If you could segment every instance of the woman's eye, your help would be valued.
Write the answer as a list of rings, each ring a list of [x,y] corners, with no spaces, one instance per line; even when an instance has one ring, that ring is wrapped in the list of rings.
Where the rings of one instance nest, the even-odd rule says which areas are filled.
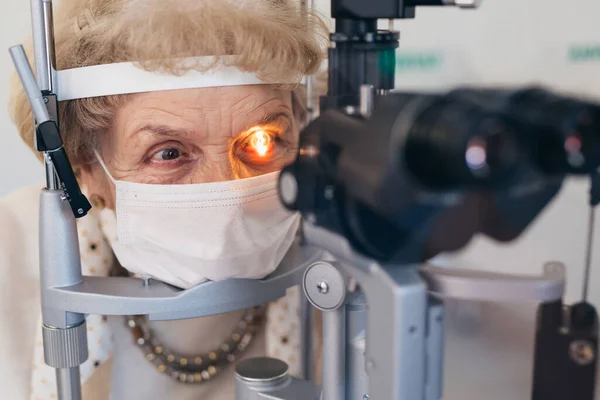
[[[237,146],[236,154],[239,160],[245,163],[260,166],[268,165],[279,159],[285,151],[286,146],[284,144],[277,134],[274,134],[261,130],[251,134]]]
[[[289,128],[285,125],[279,124],[264,126],[258,126],[248,129],[235,140],[231,149],[231,155],[235,161],[248,168],[256,168],[262,171],[279,168],[294,155],[295,143],[289,138],[290,134]]]
[[[245,146],[244,147],[244,151],[251,153],[260,158],[266,158],[272,155],[275,140],[271,135],[264,131],[261,130],[254,133],[249,137]]]
[[[169,161],[177,159],[181,157],[181,154],[179,150],[175,148],[166,148],[154,154],[152,158],[156,160],[163,161]]]

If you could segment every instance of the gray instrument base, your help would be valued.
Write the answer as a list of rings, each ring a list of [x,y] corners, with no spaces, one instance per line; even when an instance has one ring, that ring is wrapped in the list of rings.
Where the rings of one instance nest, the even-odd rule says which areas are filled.
[[[306,243],[292,247],[277,270],[262,281],[235,279],[219,282],[209,282],[187,290],[181,290],[160,282],[129,278],[102,278],[81,276],[77,229],[69,208],[60,190],[42,190],[40,206],[40,257],[43,324],[51,343],[44,342],[47,363],[56,369],[59,377],[59,398],[65,400],[81,400],[77,368],[87,357],[85,335],[81,335],[85,314],[119,315],[146,314],[156,320],[182,319],[218,314],[269,302],[283,296],[288,288],[304,283],[304,291],[309,300],[325,312],[323,338],[330,344],[323,354],[324,369],[323,384],[323,400],[345,400],[364,392],[364,398],[407,400],[437,400],[441,399],[443,336],[443,306],[428,295],[476,299],[508,300],[552,301],[561,298],[564,290],[564,271],[559,264],[548,265],[543,277],[522,277],[420,266],[382,265],[354,252],[345,239],[309,224],[305,224]],[[275,392],[268,391],[270,397],[254,397],[264,392],[253,389],[239,389],[238,393],[251,393],[249,398],[294,399],[320,392],[311,382],[291,378]],[[308,270],[329,271],[315,282]],[[361,290],[346,294],[350,277]],[[304,307],[303,321],[310,320],[311,307]],[[325,293],[315,301],[316,286]],[[246,387],[238,380],[237,387]]]

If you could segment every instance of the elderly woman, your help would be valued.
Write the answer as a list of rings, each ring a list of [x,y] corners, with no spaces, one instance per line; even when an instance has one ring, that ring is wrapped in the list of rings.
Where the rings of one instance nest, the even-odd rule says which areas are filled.
[[[295,0],[240,0],[220,1],[198,0],[66,0],[55,14],[57,70],[130,62],[151,73],[181,76],[193,71],[208,75],[220,68],[233,68],[256,75],[262,84],[202,87],[73,99],[59,103],[61,131],[67,151],[82,186],[95,208],[78,223],[83,272],[90,275],[128,274],[151,277],[184,289],[206,281],[230,278],[262,278],[274,270],[294,240],[300,217],[284,210],[278,203],[275,188],[276,172],[295,156],[299,130],[305,117],[304,93],[300,78],[317,71],[324,53],[328,31],[320,19],[302,10]],[[267,329],[262,308],[182,321],[148,322],[142,317],[88,317],[90,359],[81,367],[84,399],[233,399],[233,364],[238,358],[270,354],[287,360],[296,372],[298,340],[293,321],[287,318],[296,314],[293,301],[281,300],[269,314]],[[12,195],[0,203],[0,260],[0,264],[26,276],[21,291],[29,295],[19,309],[11,306],[11,312],[19,314],[9,339],[15,346],[7,361],[15,370],[9,389],[12,398],[55,399],[53,371],[43,364],[39,328],[39,299],[36,286],[37,253],[36,222],[30,211],[36,209],[37,186]],[[34,150],[31,110],[22,90],[15,85],[11,114],[24,141]],[[16,211],[27,207],[27,217]],[[2,301],[15,297],[11,290]]]

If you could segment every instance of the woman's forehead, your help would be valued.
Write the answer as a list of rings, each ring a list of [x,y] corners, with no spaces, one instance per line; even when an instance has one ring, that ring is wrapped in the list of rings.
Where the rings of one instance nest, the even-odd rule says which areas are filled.
[[[154,107],[158,105],[175,108],[183,106],[192,109],[210,109],[219,106],[228,106],[234,111],[251,111],[273,101],[277,101],[291,104],[291,91],[283,89],[273,85],[241,85],[243,86],[212,87],[176,90],[160,91],[136,94],[131,96],[130,104],[133,108]]]
[[[128,136],[132,135],[148,126],[159,126],[165,129],[179,130],[183,132],[203,131],[207,133],[211,131],[233,134],[244,129],[249,125],[255,124],[281,114],[288,114],[292,116],[292,100],[291,91],[283,89],[270,85],[249,85],[243,86],[190,89],[145,93],[132,95],[130,100],[117,113],[115,123],[117,130]]]

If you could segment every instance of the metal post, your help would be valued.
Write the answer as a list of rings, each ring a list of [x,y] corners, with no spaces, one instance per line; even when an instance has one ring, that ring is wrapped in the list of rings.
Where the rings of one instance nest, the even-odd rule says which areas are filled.
[[[346,367],[345,390],[346,398],[359,400],[368,399],[368,386],[369,382],[365,367],[366,335],[366,300],[364,296],[361,292],[355,292],[347,295],[346,302]]]
[[[302,354],[301,352],[302,375],[303,379],[310,381],[314,380],[314,373],[313,368],[314,364],[313,345],[313,331],[314,327],[313,312],[313,308],[308,299],[304,291],[300,291],[300,313],[301,319],[300,323],[301,329],[300,337]]]
[[[45,122],[51,119],[38,86],[29,66],[27,57],[22,46],[14,46],[9,49],[10,54],[22,84],[24,90],[28,99],[34,116],[35,116],[39,123]]]
[[[332,311],[323,312],[323,380],[322,384],[323,390],[323,400],[345,400],[345,356],[346,346],[345,321],[346,307],[343,305]]]
[[[45,45],[46,49],[44,55],[45,57],[44,62],[47,73],[48,87],[48,91],[55,94],[54,79],[54,72],[56,68],[55,45],[52,0],[43,0],[43,17],[45,41]]]
[[[56,368],[57,389],[59,394],[59,399],[81,399],[81,389],[80,385],[72,385],[72,382],[79,381],[79,368]]]
[[[323,400],[345,400],[346,356],[346,308],[344,304],[346,292],[346,281],[334,264],[324,261],[319,261],[310,266],[306,271],[303,278],[303,290],[310,302],[323,312],[322,364],[322,380]]]
[[[73,285],[82,281],[76,224],[61,189],[61,185],[53,165],[45,153],[46,190],[42,191],[40,199],[40,278],[43,323],[42,327],[45,361],[48,365],[56,369],[58,400],[81,400],[81,385],[79,366],[88,358],[85,317],[83,314],[66,312],[49,307],[45,303],[46,291],[52,287]],[[37,86],[41,92],[35,95],[51,95],[54,91],[55,52],[52,5],[52,0],[31,0],[32,26],[35,66]],[[58,123],[57,115],[49,115],[45,109],[43,113],[37,112],[38,116],[48,117]]]
[[[75,285],[82,281],[76,222],[67,203],[62,197],[62,190],[42,190],[40,201],[40,280],[43,324],[42,328],[44,347],[45,362],[50,366],[57,369],[58,396],[59,400],[81,400],[81,386],[79,366],[88,358],[85,316],[83,314],[67,312],[48,306],[46,299],[48,288]]]
[[[440,301],[430,296],[428,304],[426,347],[426,377],[425,400],[441,400],[443,395],[443,368],[444,346],[444,304]]]
[[[314,76],[311,75],[306,78],[306,103],[307,113],[306,124],[309,124],[315,116],[315,112],[317,108],[314,103]],[[314,0],[304,0],[303,5],[308,12],[306,13],[307,21],[307,30],[310,34],[310,29],[309,18],[311,18],[311,13],[309,12],[314,10]]]
[[[45,1],[41,0],[31,0],[31,6],[33,42],[35,59],[35,68],[38,87],[43,91],[50,91],[52,86],[51,65],[51,59],[48,53],[46,31],[45,14],[44,10],[45,6]]]
[[[65,329],[79,324],[84,321],[84,314],[66,312],[52,308],[48,308],[44,301],[46,296],[44,288],[71,286],[79,283],[83,280],[80,265],[80,254],[78,246],[77,226],[68,205],[67,201],[63,200],[61,191],[43,190],[40,197],[40,285],[42,289],[42,310],[45,324],[61,329]]]
[[[31,0],[32,30],[34,53],[34,59],[37,83],[40,90],[44,93],[50,93],[54,90],[53,72],[55,68],[54,53],[54,38],[53,27],[52,4],[52,0]],[[56,190],[60,189],[60,183],[56,174],[55,169],[51,162],[47,159],[45,163],[46,177],[46,188],[50,190]],[[56,115],[51,117],[56,120]],[[36,136],[34,131],[34,138]]]

